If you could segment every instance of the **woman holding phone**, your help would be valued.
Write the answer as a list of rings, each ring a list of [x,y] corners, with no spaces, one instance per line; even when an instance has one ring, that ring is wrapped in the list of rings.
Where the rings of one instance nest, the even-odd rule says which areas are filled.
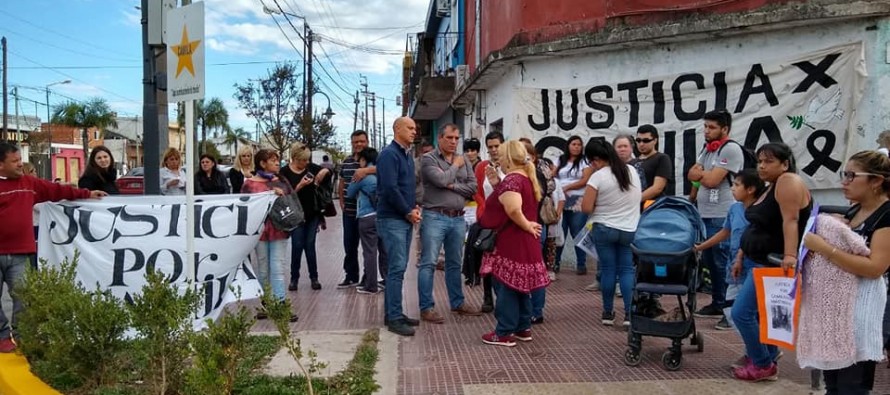
[[[280,171],[280,177],[288,182],[297,194],[305,215],[305,222],[291,232],[292,253],[291,258],[291,277],[288,289],[295,292],[298,288],[302,255],[305,251],[311,286],[312,290],[320,290],[322,287],[318,280],[316,246],[316,237],[323,214],[324,207],[319,207],[316,197],[316,188],[331,188],[329,170],[310,162],[311,156],[311,150],[305,144],[298,142],[293,145],[290,152],[290,163]]]

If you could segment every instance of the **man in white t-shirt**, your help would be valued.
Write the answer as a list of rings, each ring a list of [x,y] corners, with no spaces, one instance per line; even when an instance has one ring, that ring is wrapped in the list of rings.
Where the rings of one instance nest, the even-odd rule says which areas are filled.
[[[731,175],[738,172],[744,167],[744,157],[740,144],[728,144],[732,119],[730,113],[725,110],[717,110],[704,114],[704,131],[706,142],[699,156],[698,162],[690,168],[687,177],[698,190],[697,199],[697,206],[706,228],[706,238],[709,238],[721,230],[730,207],[735,201],[731,192]],[[695,316],[711,318],[722,318],[726,292],[725,269],[729,251],[728,240],[702,253],[703,264],[709,269],[712,288],[712,303],[695,312]]]

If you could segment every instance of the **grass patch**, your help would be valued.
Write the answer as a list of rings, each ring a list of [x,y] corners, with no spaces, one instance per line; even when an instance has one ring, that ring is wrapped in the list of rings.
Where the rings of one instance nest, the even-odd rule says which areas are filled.
[[[365,332],[353,358],[345,369],[333,377],[326,379],[313,379],[313,387],[315,394],[326,395],[340,395],[344,394],[369,395],[381,388],[374,380],[375,366],[379,356],[377,347],[379,340],[379,329],[372,329]],[[239,378],[232,393],[240,395],[303,395],[308,393],[305,377],[292,375],[285,377],[276,377],[255,373]],[[255,362],[254,369],[260,368],[278,350],[279,344],[271,341],[275,337],[268,337],[263,344],[253,344],[248,347],[248,353]]]

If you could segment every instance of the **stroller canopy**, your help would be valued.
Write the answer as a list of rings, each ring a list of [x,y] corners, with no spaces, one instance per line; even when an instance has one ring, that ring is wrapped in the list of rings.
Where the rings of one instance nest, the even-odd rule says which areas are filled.
[[[696,207],[687,199],[680,197],[667,196],[658,199],[642,213],[633,243],[636,250],[657,253],[678,253],[688,251],[693,248],[694,244],[701,242],[705,239],[705,225]]]

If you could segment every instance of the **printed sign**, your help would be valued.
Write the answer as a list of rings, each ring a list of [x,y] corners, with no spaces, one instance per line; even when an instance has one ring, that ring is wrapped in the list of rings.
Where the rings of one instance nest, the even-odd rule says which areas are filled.
[[[197,2],[190,5],[166,11],[166,36],[165,41],[168,45],[167,64],[167,97],[169,102],[179,102],[204,99],[205,89],[205,54],[204,31],[204,2]]]
[[[752,273],[755,283],[759,314],[760,332],[760,343],[776,345],[791,350],[795,348],[798,325],[800,301],[800,288],[795,286],[797,274],[787,275],[783,268],[753,268]]]
[[[517,119],[513,120],[515,136],[532,137],[538,151],[549,157],[564,150],[568,136],[578,135],[584,138],[604,138],[610,141],[618,134],[634,134],[640,125],[653,124],[660,132],[659,150],[675,159],[675,180],[685,180],[686,171],[694,164],[704,142],[702,117],[708,110],[727,109],[733,116],[730,137],[752,150],[766,142],[786,142],[793,150],[799,171],[812,189],[838,188],[837,172],[847,157],[847,149],[854,134],[848,132],[855,117],[855,109],[863,93],[866,74],[864,56],[861,42],[769,61],[754,62],[717,70],[691,70],[683,74],[641,77],[633,70],[627,70],[627,80],[591,82],[587,85],[567,87],[516,88],[515,103]],[[669,194],[689,194],[689,182],[677,182],[676,190],[665,191]]]
[[[186,229],[184,196],[136,196],[132,197],[107,197],[100,200],[79,200],[75,202],[45,203],[40,205],[40,230],[38,242],[38,256],[52,265],[74,257],[76,250],[80,253],[76,278],[89,289],[98,286],[125,300],[129,300],[143,288],[146,270],[153,269],[165,273],[171,283],[186,284]],[[216,319],[225,305],[237,300],[231,288],[240,289],[243,300],[258,297],[262,291],[247,257],[257,244],[268,212],[275,198],[274,194],[268,194],[201,196],[195,203],[195,270],[197,282],[203,286],[204,300],[195,315],[195,327],[200,328],[206,318]]]

